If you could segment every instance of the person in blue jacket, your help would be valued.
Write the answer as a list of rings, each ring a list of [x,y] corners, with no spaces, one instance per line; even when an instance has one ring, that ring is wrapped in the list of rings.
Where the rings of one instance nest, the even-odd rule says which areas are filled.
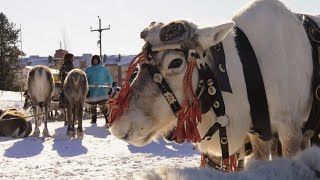
[[[111,86],[113,81],[112,77],[108,69],[101,64],[101,61],[99,56],[98,55],[94,55],[91,60],[91,64],[90,66],[86,68],[85,73],[86,71],[89,86],[102,85],[109,85]],[[91,109],[92,119],[91,123],[96,123],[97,117],[97,105],[99,105],[99,107],[102,112],[103,113],[106,120],[106,123],[108,123],[107,119],[108,115],[108,109],[105,101],[98,102],[97,100],[98,104],[91,104]],[[95,87],[90,87],[89,90],[88,98],[95,98],[100,99],[98,98],[104,99],[108,96],[108,92],[106,88],[104,87],[99,86]]]

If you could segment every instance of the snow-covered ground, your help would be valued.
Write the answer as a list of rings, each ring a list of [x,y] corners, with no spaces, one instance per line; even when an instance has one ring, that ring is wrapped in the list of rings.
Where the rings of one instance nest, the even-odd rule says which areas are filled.
[[[0,179],[83,179],[132,179],[133,175],[161,166],[174,167],[198,167],[200,162],[200,156],[197,150],[192,150],[192,144],[184,144],[180,145],[159,140],[159,142],[154,142],[144,147],[135,147],[117,139],[104,126],[105,119],[99,117],[97,125],[91,125],[89,119],[84,120],[84,138],[70,140],[66,135],[66,128],[61,121],[53,122],[48,123],[49,132],[53,136],[48,139],[30,137],[22,139],[15,139],[4,137],[0,137]],[[0,109],[15,108],[22,110],[22,105],[20,93],[12,92],[0,91]],[[42,132],[43,125],[39,128]]]

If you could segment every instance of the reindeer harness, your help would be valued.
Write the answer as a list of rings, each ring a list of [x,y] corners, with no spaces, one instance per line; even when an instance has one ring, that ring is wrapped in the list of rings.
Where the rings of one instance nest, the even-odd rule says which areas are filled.
[[[147,42],[142,51],[131,63],[128,69],[126,80],[118,97],[110,100],[109,104],[111,111],[110,124],[120,116],[127,108],[132,90],[129,81],[131,75],[134,69],[139,63],[143,63],[142,66],[146,66],[153,80],[157,85],[166,99],[173,112],[178,118],[178,124],[174,136],[178,142],[184,141],[197,143],[203,140],[210,140],[214,134],[219,130],[220,142],[223,162],[228,161],[229,156],[228,141],[226,130],[230,122],[229,118],[225,112],[225,106],[222,95],[222,91],[232,93],[225,66],[225,58],[222,42],[210,48],[212,52],[216,68],[219,69],[218,73],[213,72],[205,61],[206,52],[199,54],[193,49],[183,47],[179,42],[192,38],[192,30],[190,31],[190,27],[177,23],[172,23],[162,28],[160,32],[160,40],[165,43],[153,47]],[[258,62],[254,50],[244,32],[239,27],[234,27],[236,47],[239,53],[240,60],[241,60],[245,79],[253,126],[251,133],[257,134],[263,140],[270,140],[272,136],[268,105],[263,80]],[[165,50],[176,50],[183,51],[188,62],[188,66],[184,80],[184,103],[180,105],[168,84],[159,71],[153,58],[154,54]],[[217,117],[216,121],[206,134],[201,138],[196,125],[201,122],[201,115],[207,112],[212,108]],[[199,79],[196,96],[193,91],[191,82],[193,70],[196,66],[199,71]],[[313,83],[316,97],[320,97],[319,88],[320,80],[314,74]],[[313,37],[313,41],[310,41],[314,50],[315,48],[314,43],[320,39],[320,36],[309,36],[309,39]],[[309,31],[320,34],[318,28]],[[313,50],[313,58],[319,54]],[[320,68],[316,66],[314,71],[319,72]],[[318,129],[314,130],[319,134],[320,128],[320,124]],[[309,128],[305,128],[303,132],[309,132]],[[317,107],[320,107],[319,102],[317,102]],[[314,29],[314,24],[310,26]],[[315,65],[319,66],[318,61]],[[144,36],[142,31],[141,36]]]

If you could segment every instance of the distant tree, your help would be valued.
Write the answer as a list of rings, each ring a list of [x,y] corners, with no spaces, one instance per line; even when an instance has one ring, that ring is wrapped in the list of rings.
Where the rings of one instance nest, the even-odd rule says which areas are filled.
[[[1,11],[0,13],[0,89],[3,90],[10,90],[15,91],[19,89],[19,87],[16,82],[20,66],[20,62],[19,57],[20,55],[24,55],[22,51],[19,50],[17,45],[19,41],[18,39],[20,30],[19,30],[15,28],[15,24],[11,22],[9,22],[8,18]]]

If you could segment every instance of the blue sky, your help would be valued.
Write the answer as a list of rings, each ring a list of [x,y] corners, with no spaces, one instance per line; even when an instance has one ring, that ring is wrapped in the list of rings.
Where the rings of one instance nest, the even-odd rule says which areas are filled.
[[[60,47],[60,42],[62,42],[62,48],[66,44],[66,49],[76,55],[81,55],[85,53],[99,54],[99,49],[97,46],[98,32],[90,32],[90,26],[94,29],[98,27],[98,15],[102,20],[102,27],[111,26],[111,30],[103,32],[102,40],[103,54],[137,54],[140,50],[144,42],[139,37],[141,31],[153,21],[167,22],[178,19],[187,19],[201,26],[215,25],[227,21],[231,18],[234,12],[251,0],[160,0],[156,1],[148,0],[50,0],[0,0],[0,12],[3,12],[19,29],[20,23],[22,28],[22,33],[23,51],[28,55],[39,55],[44,56],[53,55],[54,51]],[[303,12],[313,14],[320,14],[320,0],[283,0],[288,8],[296,12]]]

